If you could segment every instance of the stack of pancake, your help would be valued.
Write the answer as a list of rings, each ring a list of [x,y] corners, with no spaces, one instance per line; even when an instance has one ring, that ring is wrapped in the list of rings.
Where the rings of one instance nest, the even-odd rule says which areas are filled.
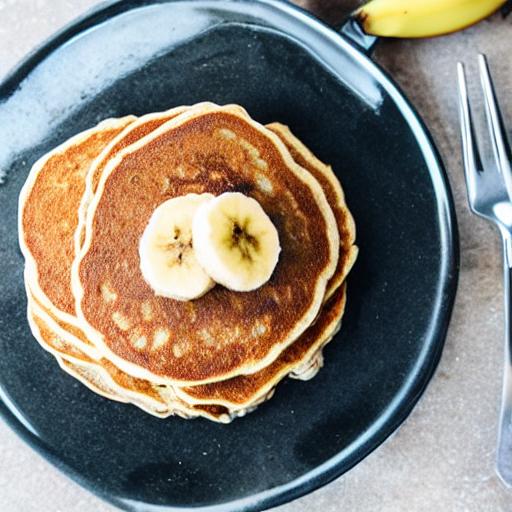
[[[32,168],[19,200],[19,238],[26,261],[25,272],[29,324],[38,342],[55,357],[62,368],[97,393],[114,400],[131,403],[156,416],[205,417],[222,423],[241,416],[272,396],[276,385],[286,376],[304,380],[312,378],[323,364],[322,349],[339,330],[346,299],[345,279],[357,255],[354,221],[345,204],[343,191],[331,168],[318,160],[283,124],[275,123],[264,126],[252,120],[242,107],[203,103],[188,107],[178,107],[165,112],[107,120],[77,135],[40,159]],[[270,279],[254,291],[235,291],[218,284],[195,300],[178,300],[156,294],[141,272],[139,246],[144,230],[157,207],[173,197],[209,193],[215,196],[236,191],[257,200],[278,231],[281,253]]]

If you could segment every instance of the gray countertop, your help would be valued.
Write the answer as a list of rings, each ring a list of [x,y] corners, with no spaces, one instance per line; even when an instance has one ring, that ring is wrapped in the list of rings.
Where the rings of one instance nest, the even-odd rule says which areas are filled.
[[[512,101],[505,102],[507,92],[512,91],[512,16],[504,20],[497,14],[492,19],[458,34],[429,40],[382,41],[374,56],[400,84],[422,115],[433,134],[446,164],[455,197],[461,240],[461,270],[458,297],[442,361],[424,396],[407,421],[388,441],[347,474],[322,489],[275,510],[290,512],[317,510],[332,512],[339,510],[392,512],[409,511],[512,511],[512,493],[502,486],[494,472],[496,430],[502,371],[502,290],[499,240],[492,228],[469,214],[466,204],[459,145],[455,87],[455,63],[461,59],[468,62],[470,70],[474,72],[477,52],[485,52],[489,57],[509,126],[512,128]],[[0,512],[102,512],[115,510],[72,482],[28,447],[0,420]],[[97,0],[0,0],[0,78],[27,52],[64,24],[95,4]],[[334,20],[342,2],[331,0],[323,5]]]

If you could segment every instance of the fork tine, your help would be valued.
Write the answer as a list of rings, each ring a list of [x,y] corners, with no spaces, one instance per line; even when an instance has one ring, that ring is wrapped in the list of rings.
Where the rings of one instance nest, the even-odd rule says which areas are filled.
[[[479,178],[479,174],[483,169],[479,152],[474,133],[474,125],[472,119],[466,82],[464,66],[460,61],[457,66],[459,93],[459,108],[462,142],[463,162],[468,194],[471,204],[471,198],[474,198],[476,191],[476,184]]]
[[[511,149],[507,139],[506,132],[503,120],[498,104],[487,60],[485,54],[479,54],[478,58],[481,83],[485,101],[485,110],[494,154],[499,170],[502,174],[509,195],[512,200],[512,173],[510,160],[511,158]]]

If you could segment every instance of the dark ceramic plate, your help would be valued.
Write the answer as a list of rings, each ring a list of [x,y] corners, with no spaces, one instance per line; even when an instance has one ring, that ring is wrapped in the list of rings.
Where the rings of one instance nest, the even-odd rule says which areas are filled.
[[[291,5],[273,1],[137,1],[111,2],[78,20],[27,58],[0,87],[0,168],[5,175],[0,191],[0,382],[2,415],[18,434],[71,477],[100,496],[126,510],[158,511],[197,507],[203,510],[255,510],[276,505],[308,492],[342,474],[377,447],[405,419],[423,391],[439,360],[454,298],[457,274],[457,240],[453,206],[442,164],[418,116],[394,84],[355,43]],[[26,321],[26,302],[22,278],[23,260],[17,245],[17,197],[31,165],[40,156],[70,136],[93,125],[105,117],[162,110],[205,100],[243,105],[259,122],[285,122],[322,160],[332,163],[342,182],[357,225],[360,256],[349,280],[348,307],[343,329],[325,351],[326,367],[310,382],[285,381],[272,400],[255,412],[226,427],[203,420],[155,419],[134,407],[103,400],[63,373],[32,337]]]

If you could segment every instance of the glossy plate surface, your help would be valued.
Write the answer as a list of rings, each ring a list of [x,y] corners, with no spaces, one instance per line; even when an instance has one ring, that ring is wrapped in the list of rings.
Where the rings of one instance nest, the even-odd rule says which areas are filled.
[[[28,442],[82,485],[126,510],[159,511],[193,507],[212,510],[253,510],[276,505],[320,486],[349,469],[383,441],[403,421],[423,391],[439,359],[455,294],[458,259],[457,238],[451,198],[442,166],[427,134],[411,107],[383,72],[337,33],[296,8],[280,2],[200,1],[129,1],[107,4],[66,28],[28,58],[0,87],[0,168],[4,178],[0,190],[0,368],[1,412],[10,425]],[[22,278],[23,260],[17,245],[17,197],[32,164],[40,156],[70,136],[110,116],[145,113],[205,100],[243,105],[255,119],[264,123],[276,120],[287,124],[322,160],[331,163],[340,178],[357,225],[360,256],[349,280],[348,308],[341,333],[326,349],[326,367],[310,382],[287,381],[280,385],[274,398],[255,412],[224,427],[204,420],[156,419],[133,407],[103,400],[63,373],[31,336],[26,319],[26,301]]]

